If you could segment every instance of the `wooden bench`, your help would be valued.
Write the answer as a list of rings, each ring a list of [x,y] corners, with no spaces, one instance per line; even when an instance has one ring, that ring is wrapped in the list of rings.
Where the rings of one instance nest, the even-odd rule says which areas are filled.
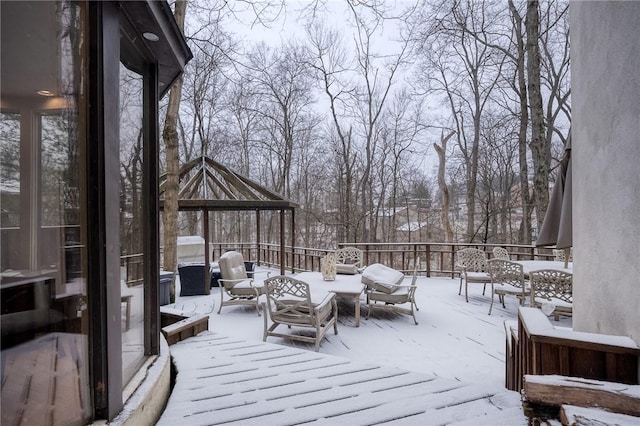
[[[162,327],[161,331],[167,341],[168,345],[172,345],[178,342],[198,334],[209,329],[208,328],[209,316],[203,314],[191,315],[182,313],[176,310],[161,307],[161,323]]]

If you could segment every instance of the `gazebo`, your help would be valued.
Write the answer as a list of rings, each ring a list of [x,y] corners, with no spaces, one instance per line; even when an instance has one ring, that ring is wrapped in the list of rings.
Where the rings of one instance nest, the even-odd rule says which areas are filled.
[[[203,211],[203,229],[205,245],[205,265],[210,265],[209,252],[209,211],[256,211],[256,245],[260,247],[260,212],[265,210],[280,211],[280,246],[281,258],[280,273],[284,275],[285,241],[285,211],[291,211],[290,229],[291,235],[291,246],[295,246],[295,210],[298,204],[285,199],[280,195],[268,189],[206,156],[201,156],[183,165],[179,170],[178,211]],[[164,210],[164,196],[166,189],[167,175],[160,175],[159,202],[160,209]],[[258,249],[258,263],[260,254]]]

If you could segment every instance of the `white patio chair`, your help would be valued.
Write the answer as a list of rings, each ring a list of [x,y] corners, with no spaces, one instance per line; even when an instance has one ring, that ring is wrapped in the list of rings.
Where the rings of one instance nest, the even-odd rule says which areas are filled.
[[[349,274],[353,275],[358,273],[362,269],[363,263],[363,251],[354,247],[345,247],[336,250],[336,272],[339,274]]]
[[[505,248],[501,247],[494,247],[492,251],[493,253],[493,258],[497,259],[510,260],[510,256],[508,252]]]
[[[392,271],[398,274],[399,279],[394,279],[395,282],[384,282],[374,276],[373,285],[367,284],[366,296],[366,300],[368,308],[367,319],[368,319],[372,309],[381,309],[402,314],[411,315],[414,321],[415,325],[418,325],[415,315],[415,311],[419,310],[416,303],[415,298],[417,274],[417,269],[420,261],[418,257],[415,262],[412,280],[410,285],[405,285],[401,284],[405,275],[398,271]],[[365,274],[373,265],[365,270]],[[381,267],[385,265],[378,265]]]
[[[310,292],[309,285],[305,282],[289,276],[280,275],[266,279],[264,285],[266,297],[266,308],[268,315],[264,314],[264,325],[263,342],[269,336],[273,336],[313,343],[317,353],[321,341],[329,329],[333,326],[335,335],[338,335],[337,324],[337,305],[334,293],[322,293],[320,300],[314,300]],[[294,334],[285,334],[274,331],[279,325],[285,325],[289,327],[301,327],[312,328],[316,331],[314,336]],[[269,326],[267,315],[272,322]]]
[[[491,279],[487,271],[487,260],[485,252],[481,250],[473,248],[467,248],[457,251],[457,260],[456,267],[460,272],[460,277],[459,296],[461,293],[463,280],[465,285],[465,298],[468,303],[468,283],[476,283],[483,284],[483,296],[486,290],[486,285],[491,283]]]
[[[542,270],[531,271],[529,275],[530,279],[531,289],[530,295],[532,307],[542,308],[543,312],[545,311],[544,306],[547,305],[552,309],[556,322],[560,315],[572,316],[572,274],[564,271],[549,269]]]
[[[553,249],[554,260],[557,261],[563,261],[563,262],[567,261],[571,262],[573,261],[572,256],[573,250],[571,247],[568,251],[569,253],[569,257],[567,260],[566,254],[567,250],[563,249]]]
[[[492,291],[489,315],[491,314],[494,301],[494,296],[498,294],[499,300],[502,304],[503,308],[506,308],[504,300],[505,295],[513,295],[517,297],[522,307],[530,293],[530,289],[526,284],[522,265],[508,260],[498,259],[489,259],[488,263],[489,274],[491,278],[491,289]]]
[[[249,278],[247,272],[244,260],[242,254],[236,251],[230,251],[223,254],[218,261],[221,277],[218,281],[220,284],[220,294],[221,298],[218,313],[219,315],[223,306],[236,305],[255,305],[259,316],[260,315],[259,304],[259,297],[264,291],[263,285],[254,281],[256,272],[254,272],[254,278]],[[269,272],[265,272],[268,278]],[[225,295],[229,298],[225,301]]]

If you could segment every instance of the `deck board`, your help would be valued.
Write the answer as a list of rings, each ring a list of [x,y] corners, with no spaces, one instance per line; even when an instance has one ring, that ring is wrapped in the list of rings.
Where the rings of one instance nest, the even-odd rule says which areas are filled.
[[[343,424],[472,424],[495,423],[495,419],[507,416],[509,424],[526,424],[518,395],[500,387],[464,383],[454,379],[407,371],[397,368],[376,365],[283,345],[228,337],[220,333],[208,331],[172,346],[171,350],[178,372],[175,387],[158,425],[188,424],[193,425],[238,424],[246,425]],[[207,356],[196,356],[194,351]]]

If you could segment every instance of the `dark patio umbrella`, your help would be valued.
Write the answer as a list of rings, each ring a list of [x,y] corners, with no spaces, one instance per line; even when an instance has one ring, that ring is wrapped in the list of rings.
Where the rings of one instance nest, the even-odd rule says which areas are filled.
[[[565,152],[560,164],[559,172],[554,185],[548,207],[539,235],[536,246],[551,246],[555,245],[557,249],[565,249],[565,263],[569,257],[569,252],[572,245],[572,189],[571,166],[571,133],[569,133],[565,147]]]

